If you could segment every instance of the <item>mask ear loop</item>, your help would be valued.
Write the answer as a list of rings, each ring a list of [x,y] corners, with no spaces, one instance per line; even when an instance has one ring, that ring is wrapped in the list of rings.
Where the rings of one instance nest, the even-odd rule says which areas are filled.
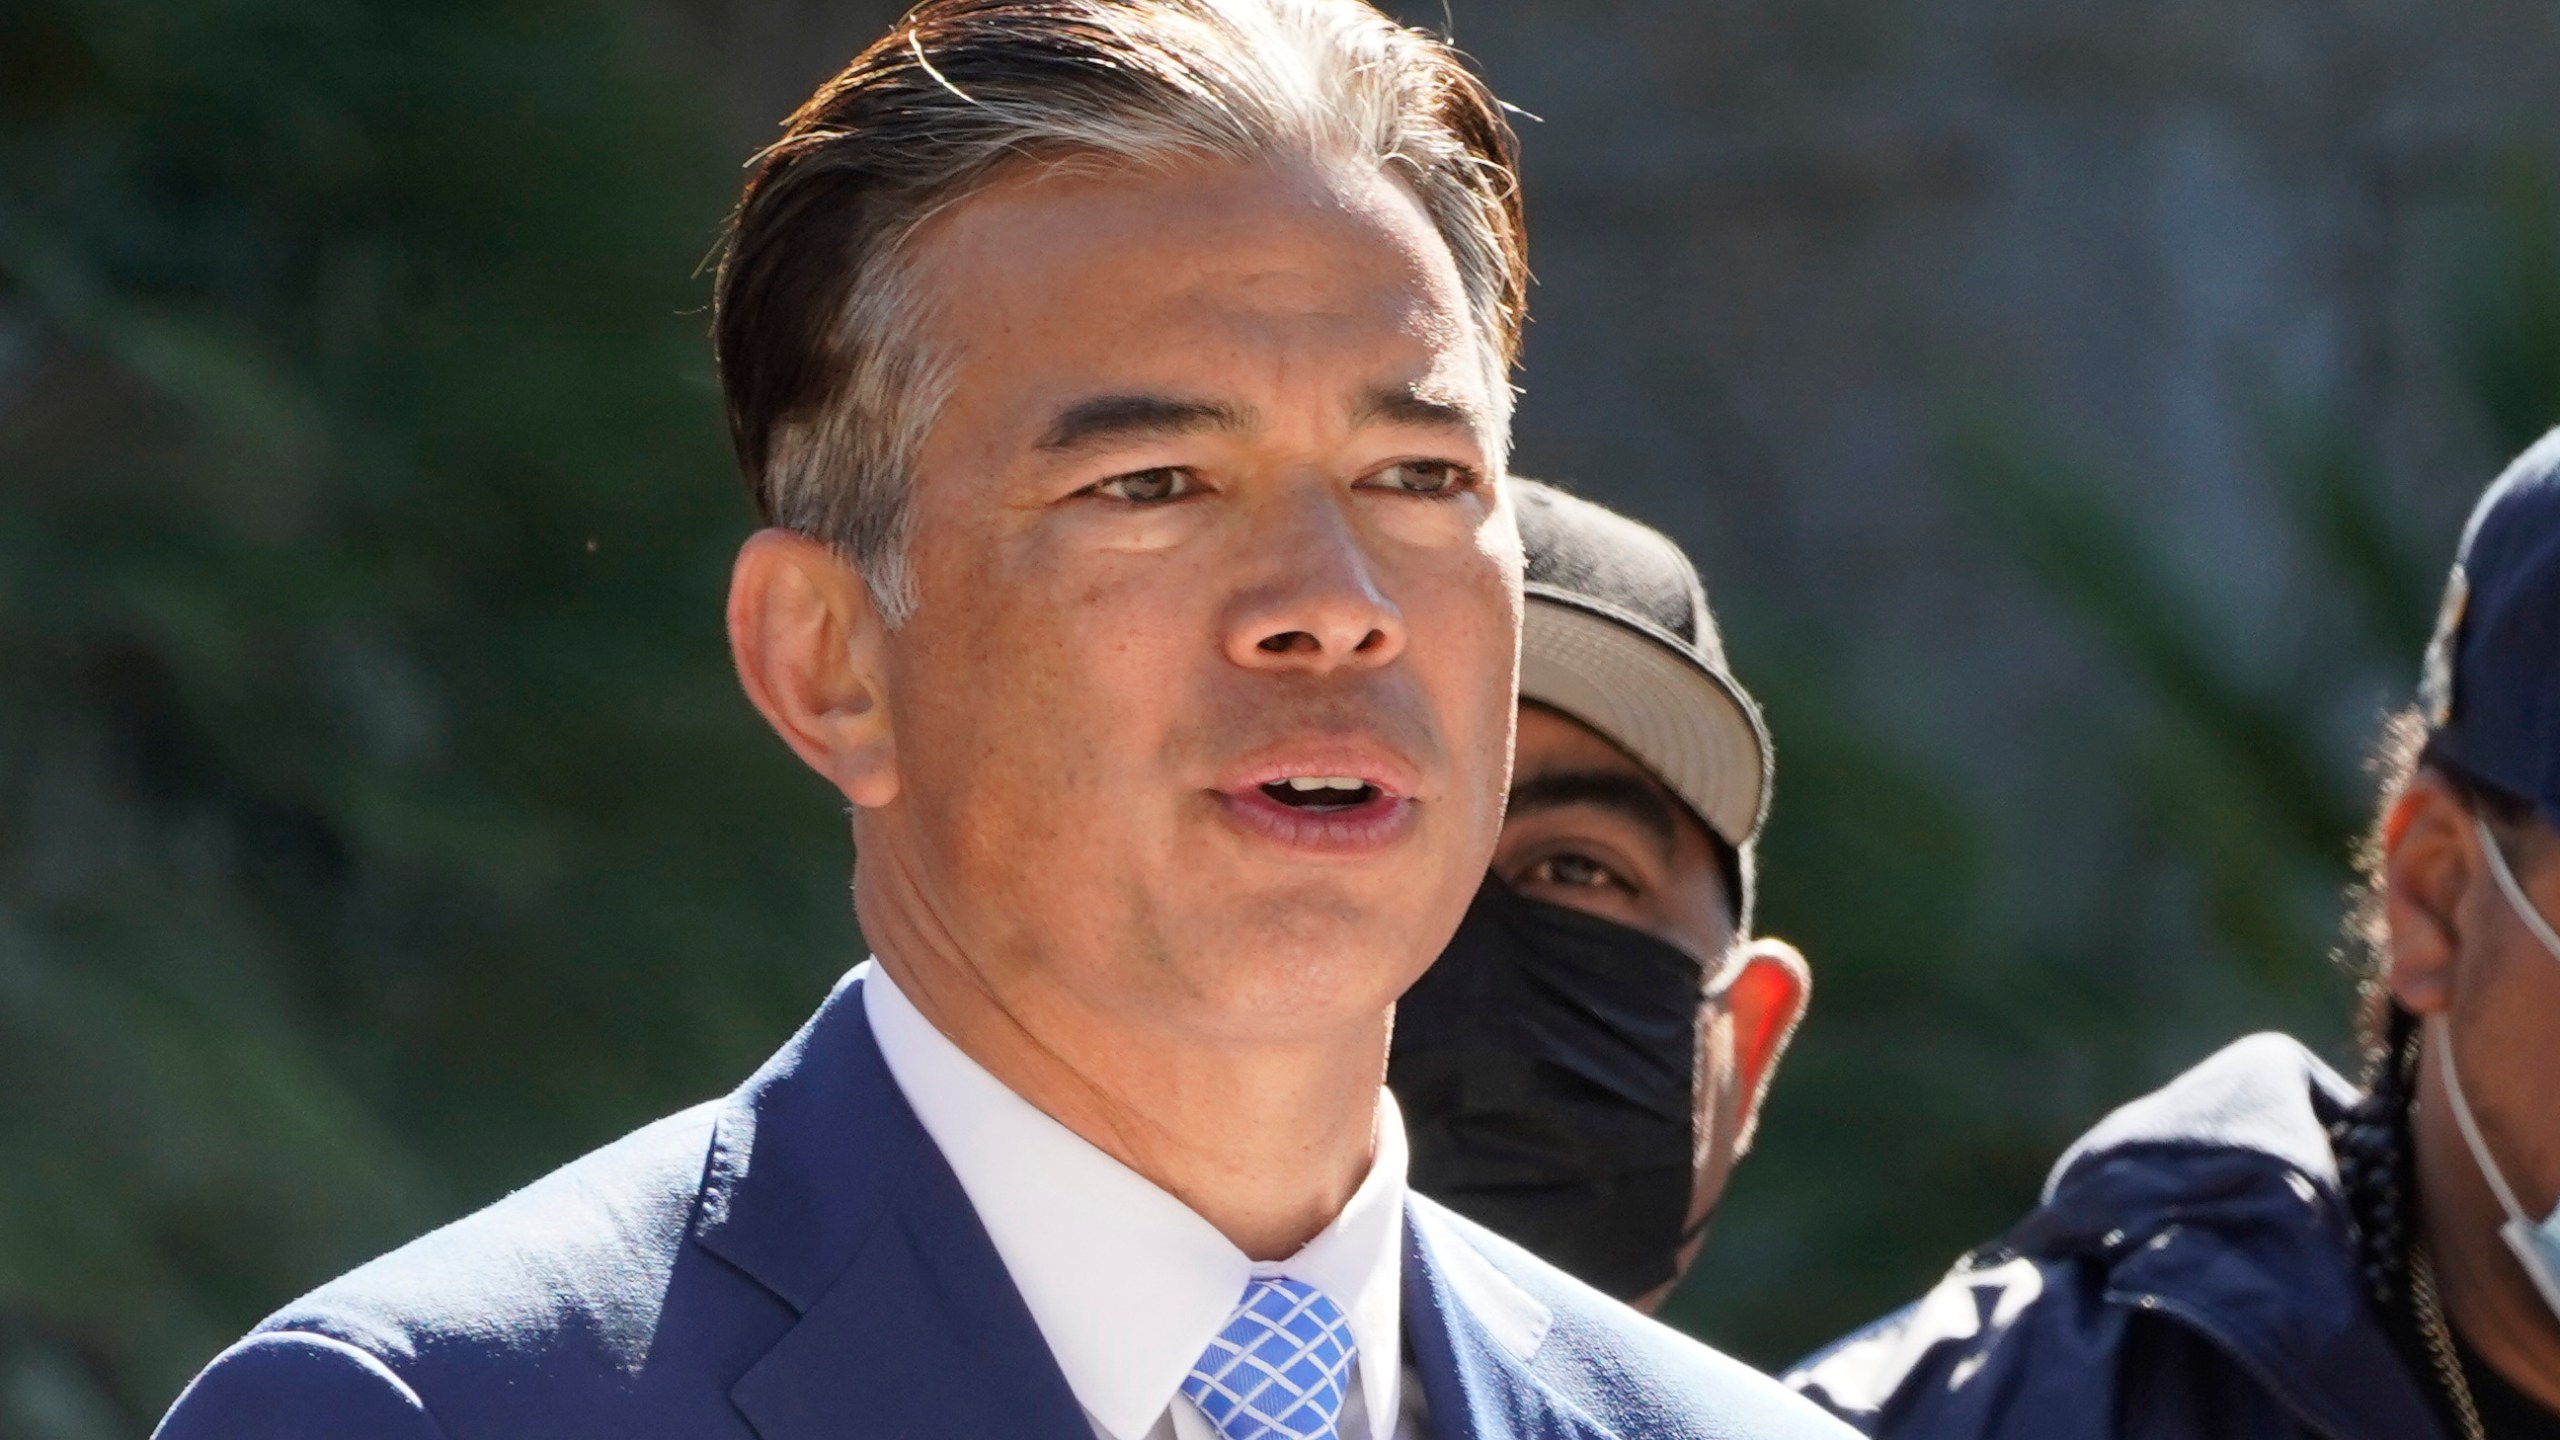
[[[2534,1220],[2529,1218],[2490,1154],[2462,1091],[2451,1053],[2450,1025],[2442,1011],[2429,1018],[2450,1107],[2479,1168],[2509,1219],[2500,1234],[2554,1315],[2560,1315],[2560,1272],[2556,1272]],[[2556,960],[2560,960],[2560,939],[2525,896],[2506,863],[2504,853],[2484,823],[2474,816],[2474,824],[2494,878],[2508,902]],[[2560,1222],[2559,1208],[2545,1226]]]
[[[2495,1162],[2476,1123],[2461,1086],[2452,1055],[2449,1022],[2441,1012],[2429,1018],[2443,1082],[2452,1113],[2479,1167],[2508,1217],[2521,1226],[2532,1224]],[[2556,960],[2560,960],[2560,937],[2536,910],[2509,868],[2503,850],[2483,819],[2472,816],[2473,827],[2492,878],[2511,908]]]
[[[2485,1177],[2489,1180],[2503,1209],[2516,1224],[2531,1226],[2531,1221],[2495,1164],[2463,1094],[2453,1062],[2449,1023],[2441,1013],[2431,1017],[2445,1088],[2455,1118]],[[2560,938],[2532,904],[2506,862],[2503,850],[2483,819],[2472,816],[2473,827],[2492,878],[2513,911],[2556,960],[2560,960]]]
[[[2477,1125],[2462,1089],[2453,1059],[2449,1023],[2441,1012],[2429,1017],[2431,1036],[2449,1106],[2479,1169],[2492,1188],[2503,1210],[2512,1221],[2530,1225],[2518,1200],[2504,1179]]]
[[[2560,960],[2560,936],[2534,906],[2509,867],[2501,847],[2485,823],[2475,815],[2473,824],[2486,856],[2494,880],[2512,908],[2555,960]]]

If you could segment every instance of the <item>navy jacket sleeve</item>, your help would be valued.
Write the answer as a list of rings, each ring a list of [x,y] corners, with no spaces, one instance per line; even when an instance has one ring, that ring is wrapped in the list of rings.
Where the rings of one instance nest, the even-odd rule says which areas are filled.
[[[1807,1359],[1785,1377],[1786,1382],[1876,1440],[2296,1440],[2314,1433],[2247,1371],[2173,1310],[2147,1308],[2133,1296],[2109,1296],[2103,1277],[2085,1262],[2010,1258],[1994,1265],[1961,1267],[1925,1299]]]
[[[419,1396],[375,1355],[342,1341],[306,1331],[257,1333],[226,1351],[191,1384],[156,1430],[153,1440],[446,1440]]]

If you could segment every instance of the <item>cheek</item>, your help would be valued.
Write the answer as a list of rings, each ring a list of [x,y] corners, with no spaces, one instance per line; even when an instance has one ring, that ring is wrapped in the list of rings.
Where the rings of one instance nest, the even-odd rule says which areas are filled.
[[[1519,599],[1501,566],[1482,554],[1472,554],[1415,584],[1416,601],[1406,604],[1411,653],[1434,695],[1453,752],[1480,768],[1482,781],[1495,802],[1492,814],[1499,816],[1499,799],[1508,786],[1516,702]]]
[[[1182,713],[1177,691],[1190,671],[1179,652],[1202,647],[1180,602],[1195,589],[1152,557],[1097,555],[1032,540],[965,548],[947,543],[918,563],[926,583],[924,603],[912,623],[913,678],[925,689],[898,710],[902,759],[912,746],[966,772],[939,777],[984,802],[995,788],[1027,792],[1007,806],[1075,805],[1083,791],[1110,785],[1155,754],[1160,717]]]

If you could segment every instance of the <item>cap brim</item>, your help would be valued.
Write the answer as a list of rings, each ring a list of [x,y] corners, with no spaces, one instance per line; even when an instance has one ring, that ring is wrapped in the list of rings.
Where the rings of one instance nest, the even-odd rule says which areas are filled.
[[[1557,709],[1594,728],[1652,771],[1725,841],[1739,849],[1755,838],[1767,806],[1771,752],[1758,708],[1732,680],[1691,655],[1680,642],[1639,620],[1572,596],[1531,591],[1525,605],[1519,689],[1521,698]]]

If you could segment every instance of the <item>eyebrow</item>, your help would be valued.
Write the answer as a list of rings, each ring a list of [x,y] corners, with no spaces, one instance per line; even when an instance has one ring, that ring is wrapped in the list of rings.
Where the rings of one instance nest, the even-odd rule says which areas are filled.
[[[1679,815],[1653,782],[1637,776],[1609,771],[1569,771],[1537,776],[1517,783],[1510,794],[1508,814],[1518,816],[1586,804],[1618,815],[1653,835],[1667,864],[1675,857]]]
[[[1474,435],[1483,432],[1483,418],[1476,408],[1461,401],[1433,397],[1412,388],[1379,387],[1365,393],[1351,415],[1354,428],[1379,423],[1408,428],[1451,430]]]
[[[1253,429],[1259,419],[1252,410],[1217,401],[1137,393],[1100,396],[1078,402],[1060,413],[1036,443],[1037,449],[1053,452],[1077,450],[1136,439],[1164,439],[1210,431],[1233,434]],[[1350,414],[1353,427],[1378,425],[1459,432],[1472,435],[1482,432],[1482,415],[1465,402],[1436,398],[1409,387],[1379,386],[1364,393]]]
[[[1255,419],[1250,411],[1219,402],[1149,394],[1106,395],[1078,402],[1060,413],[1036,444],[1043,451],[1066,451],[1139,438],[1167,438],[1209,431],[1240,432],[1251,428]]]

